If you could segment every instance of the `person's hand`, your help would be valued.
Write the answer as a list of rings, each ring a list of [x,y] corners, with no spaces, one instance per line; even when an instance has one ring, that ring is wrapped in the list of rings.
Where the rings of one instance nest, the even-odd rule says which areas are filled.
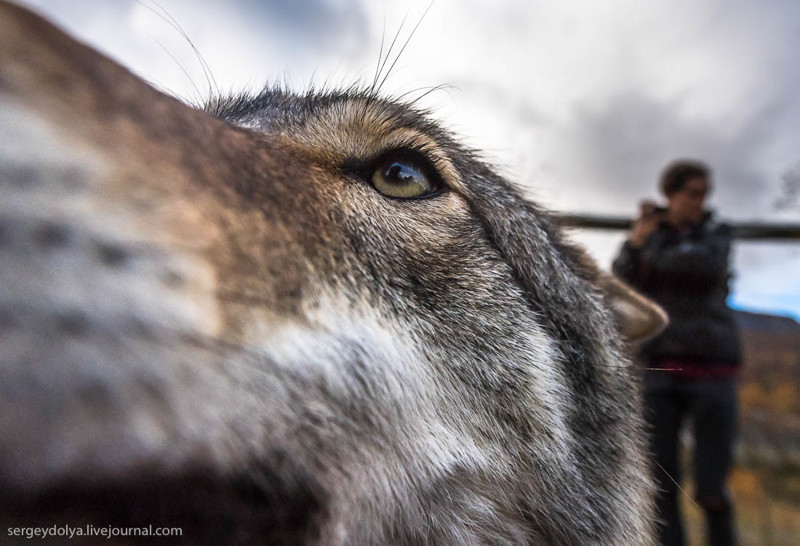
[[[634,247],[641,247],[658,226],[660,222],[665,219],[665,212],[658,210],[656,203],[649,201],[644,201],[640,203],[640,209],[639,216],[633,225],[629,240]]]

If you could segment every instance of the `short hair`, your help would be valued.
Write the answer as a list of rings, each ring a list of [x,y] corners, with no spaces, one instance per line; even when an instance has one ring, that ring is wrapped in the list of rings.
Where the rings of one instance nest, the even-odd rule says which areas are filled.
[[[710,184],[711,170],[707,165],[699,161],[693,160],[678,160],[669,164],[662,173],[659,187],[662,194],[668,196],[674,193],[681,191],[688,180],[697,177],[703,178],[708,182],[710,190]]]

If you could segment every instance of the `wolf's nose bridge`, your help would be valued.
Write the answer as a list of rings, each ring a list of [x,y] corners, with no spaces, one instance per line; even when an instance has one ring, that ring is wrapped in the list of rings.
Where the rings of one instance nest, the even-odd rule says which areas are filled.
[[[248,136],[155,91],[117,65],[12,6],[0,5],[0,348],[0,488],[11,483],[25,489],[68,476],[114,471],[153,460],[166,450],[181,414],[176,407],[194,403],[175,388],[178,378],[195,371],[180,368],[181,359],[193,361],[200,373],[207,354],[194,355],[180,336],[213,337],[217,330],[216,271],[206,258],[206,249],[219,238],[213,222],[206,222],[203,213],[215,204],[225,207],[225,172],[214,166],[225,163],[215,154],[238,155]],[[203,186],[220,200],[206,199],[206,209],[192,205],[192,198]]]
[[[280,201],[271,185],[287,188],[287,180],[301,179],[304,168],[285,145],[279,145],[273,137],[239,129],[158,92],[109,59],[76,42],[26,11],[4,4],[0,6],[0,218],[0,249],[4,265],[0,274],[0,315],[10,317],[34,312],[37,318],[67,316],[66,325],[79,324],[82,314],[109,325],[123,318],[134,323],[209,333],[215,330],[212,298],[219,264],[209,262],[210,247],[219,248],[248,236],[242,227],[235,234],[231,224],[246,224],[245,215],[263,232],[254,203],[262,199],[268,207]]]

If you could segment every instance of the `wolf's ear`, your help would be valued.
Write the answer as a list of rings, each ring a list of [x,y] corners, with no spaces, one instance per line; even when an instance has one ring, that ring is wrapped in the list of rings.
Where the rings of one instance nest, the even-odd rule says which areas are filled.
[[[667,326],[667,314],[657,305],[639,294],[611,274],[601,271],[593,259],[581,248],[571,243],[558,227],[559,220],[522,198],[514,187],[487,171],[459,188],[482,219],[490,238],[512,268],[516,278],[529,297],[531,305],[557,339],[562,340],[561,348],[572,361],[570,373],[588,372],[589,355],[613,341],[605,336],[609,330],[597,308],[599,303],[596,288],[600,288],[604,302],[612,312],[623,338],[629,342],[641,341],[657,335]],[[466,172],[480,172],[481,165],[473,165],[462,170]]]
[[[640,342],[651,338],[662,332],[668,323],[668,317],[665,311],[655,303],[641,295],[618,278],[609,273],[603,273],[599,279],[601,287],[607,298],[622,336],[629,342]]]

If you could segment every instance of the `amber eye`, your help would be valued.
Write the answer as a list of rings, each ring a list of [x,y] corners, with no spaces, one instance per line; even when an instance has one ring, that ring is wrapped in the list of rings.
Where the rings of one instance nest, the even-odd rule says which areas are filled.
[[[399,155],[392,155],[380,161],[371,176],[371,181],[376,190],[387,196],[397,198],[415,198],[427,196],[439,192],[442,188],[441,181],[432,171],[429,165],[421,159]]]

